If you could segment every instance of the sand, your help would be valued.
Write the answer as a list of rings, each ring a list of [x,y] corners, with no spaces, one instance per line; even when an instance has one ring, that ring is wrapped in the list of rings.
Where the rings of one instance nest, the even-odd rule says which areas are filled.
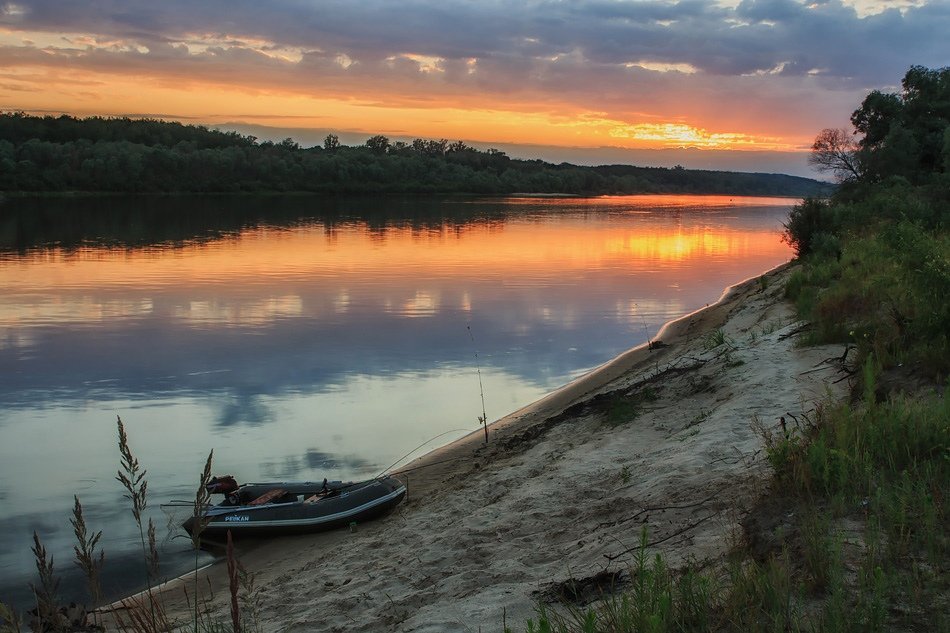
[[[408,499],[386,518],[361,525],[356,530],[278,539],[241,555],[245,565],[255,573],[262,605],[261,622],[264,631],[501,631],[504,618],[517,632],[534,613],[539,600],[550,599],[569,578],[622,582],[644,527],[648,530],[649,553],[662,552],[672,566],[714,563],[742,540],[740,522],[767,487],[768,471],[755,422],[769,429],[778,426],[780,416],[802,418],[822,399],[842,397],[848,386],[841,368],[842,347],[795,347],[801,325],[782,296],[790,265],[729,288],[717,303],[670,323],[660,332],[660,348],[636,348],[539,401],[492,424],[487,447],[481,430],[403,467],[409,486]],[[204,571],[216,592],[216,615],[229,621],[226,580],[222,564]],[[183,621],[190,618],[179,588],[170,588],[166,597],[168,612]],[[720,332],[727,342],[712,348]]]

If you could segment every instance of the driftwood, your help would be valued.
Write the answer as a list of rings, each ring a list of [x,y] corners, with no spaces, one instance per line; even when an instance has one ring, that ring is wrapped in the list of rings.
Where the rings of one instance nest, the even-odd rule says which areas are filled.
[[[616,521],[610,522],[603,522],[595,526],[598,528],[619,525],[635,519],[647,512],[658,512],[666,510],[685,509],[701,506],[714,499],[720,495],[720,491],[717,492],[704,499],[694,503],[680,505],[660,506],[644,508],[632,515]]]
[[[693,529],[713,517],[719,515],[718,511],[704,517],[665,537],[634,547],[628,548],[614,555],[604,553],[604,557],[611,562],[641,548],[651,547],[662,543]]]
[[[629,578],[623,570],[610,571],[604,570],[580,579],[570,578],[564,581],[550,583],[542,590],[533,593],[547,603],[556,603],[573,604],[584,606],[620,589],[628,582]]]

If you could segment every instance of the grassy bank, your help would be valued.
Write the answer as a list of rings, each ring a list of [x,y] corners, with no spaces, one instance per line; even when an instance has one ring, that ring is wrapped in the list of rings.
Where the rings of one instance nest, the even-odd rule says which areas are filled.
[[[950,544],[946,503],[950,493],[950,402],[945,395],[950,367],[950,173],[950,69],[928,70],[917,66],[907,73],[901,94],[872,93],[851,119],[864,138],[850,146],[829,147],[828,139],[841,138],[825,130],[815,144],[815,164],[858,166],[831,200],[807,199],[791,212],[784,237],[797,251],[800,266],[787,283],[785,294],[806,326],[801,336],[802,344],[845,344],[852,386],[850,401],[817,403],[810,418],[784,420],[775,428],[754,421],[763,439],[772,476],[768,491],[742,524],[745,528],[728,560],[702,572],[690,567],[672,572],[661,557],[649,558],[645,545],[629,573],[630,590],[594,607],[546,607],[523,629],[530,632],[789,631],[950,631]]]
[[[950,296],[950,237],[946,230],[946,219],[950,214],[950,203],[924,196],[919,190],[900,185],[891,187],[875,186],[868,191],[865,200],[840,204],[811,200],[798,207],[792,215],[812,215],[817,229],[795,244],[804,251],[803,266],[787,286],[787,297],[795,303],[800,316],[812,325],[805,341],[813,343],[839,342],[856,346],[861,360],[872,357],[877,366],[886,371],[885,382],[900,368],[904,378],[921,384],[942,383],[950,371],[950,304],[944,299]]]
[[[640,552],[629,572],[629,589],[593,607],[541,606],[538,618],[522,628],[528,632],[793,631],[950,631],[948,562],[947,513],[945,500],[950,492],[947,423],[950,418],[950,403],[940,396],[900,396],[876,403],[874,373],[869,362],[864,373],[865,391],[871,398],[855,405],[845,403],[818,409],[814,419],[800,420],[774,432],[762,428],[774,479],[769,493],[750,514],[741,542],[726,562],[702,572],[693,567],[672,571],[661,557],[647,554],[648,534],[642,534]]]

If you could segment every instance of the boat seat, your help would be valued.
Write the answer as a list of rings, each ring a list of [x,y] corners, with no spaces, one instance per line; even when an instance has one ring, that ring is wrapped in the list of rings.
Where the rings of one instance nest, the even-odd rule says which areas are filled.
[[[252,506],[265,505],[263,504],[269,503],[281,497],[286,494],[286,491],[282,489],[273,489],[266,492],[257,498],[249,502],[247,505]]]
[[[311,496],[307,497],[304,501],[304,503],[315,503],[321,501],[327,497],[327,493],[316,493]]]

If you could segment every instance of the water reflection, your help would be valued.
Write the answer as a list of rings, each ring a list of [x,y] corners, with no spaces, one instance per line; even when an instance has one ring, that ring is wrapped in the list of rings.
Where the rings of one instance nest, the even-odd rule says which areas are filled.
[[[131,396],[165,391],[200,395],[217,386],[229,389],[244,407],[253,404],[248,394],[334,387],[351,374],[423,371],[442,360],[459,362],[465,356],[461,326],[477,319],[480,343],[490,360],[499,360],[501,350],[525,349],[522,338],[551,347],[590,349],[575,338],[592,320],[609,321],[614,334],[651,326],[696,304],[689,295],[736,278],[734,271],[768,267],[787,254],[775,237],[775,214],[747,214],[742,218],[707,210],[693,215],[612,215],[595,218],[577,211],[578,202],[560,202],[556,213],[514,215],[502,224],[477,220],[448,232],[444,227],[425,230],[394,224],[386,229],[353,222],[328,232],[326,224],[313,222],[294,229],[259,227],[215,243],[133,251],[84,247],[69,252],[53,249],[5,260],[0,279],[6,291],[0,302],[0,358],[19,370],[0,389],[0,402],[7,406],[56,406],[56,402],[36,402],[36,389],[79,399]],[[537,363],[514,364],[500,363],[541,388],[550,386]],[[604,358],[597,350],[590,362]]]
[[[321,472],[335,472],[342,469],[348,472],[361,473],[368,478],[376,475],[378,470],[377,466],[358,456],[343,456],[329,453],[314,449],[308,449],[303,455],[288,455],[279,463],[270,462],[262,464],[261,469],[263,475],[270,480],[283,480],[296,477],[299,473],[308,471]]]
[[[472,354],[478,350],[489,417],[501,417],[652,335],[664,321],[714,300],[724,286],[789,259],[789,249],[778,239],[788,200],[669,197],[628,197],[601,199],[336,199],[288,198],[135,200],[18,201],[0,214],[0,302],[0,497],[10,511],[0,522],[0,592],[26,579],[31,531],[37,528],[59,560],[68,561],[70,532],[65,517],[79,488],[91,525],[110,526],[104,538],[110,552],[127,553],[138,543],[116,483],[115,415],[122,415],[139,459],[148,466],[154,502],[188,497],[209,449],[215,450],[217,472],[231,472],[243,479],[348,479],[374,474],[417,445],[437,436],[442,443],[476,427],[481,408]],[[155,519],[172,539],[178,523],[155,508]],[[182,559],[187,544],[168,540],[169,561]],[[29,487],[9,485],[28,476]]]

